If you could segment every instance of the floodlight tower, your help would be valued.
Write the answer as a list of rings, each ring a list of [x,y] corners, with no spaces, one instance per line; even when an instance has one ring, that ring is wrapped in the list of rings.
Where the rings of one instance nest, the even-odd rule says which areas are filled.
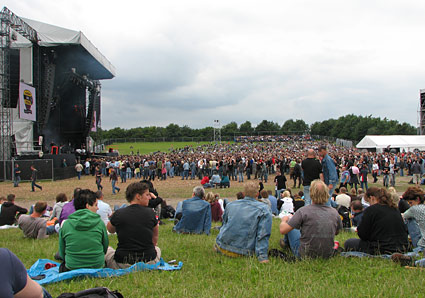
[[[221,130],[220,121],[218,120],[214,120],[214,127],[213,125],[214,133],[214,142],[217,143],[217,142],[221,143]]]
[[[425,135],[425,89],[420,89],[420,94],[419,113],[419,134],[421,135]]]

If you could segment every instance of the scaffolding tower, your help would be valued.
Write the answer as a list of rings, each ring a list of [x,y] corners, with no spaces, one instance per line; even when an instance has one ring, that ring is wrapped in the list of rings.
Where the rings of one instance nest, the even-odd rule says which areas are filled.
[[[11,33],[11,29],[18,33],[29,40],[34,43],[38,42],[37,32],[21,19],[12,12],[5,6],[0,13],[0,95],[0,101],[1,105],[0,116],[0,160],[8,160],[11,158],[13,126],[12,111],[10,93],[10,55]]]
[[[420,135],[425,135],[425,89],[420,89],[420,94],[419,113],[419,129]]]

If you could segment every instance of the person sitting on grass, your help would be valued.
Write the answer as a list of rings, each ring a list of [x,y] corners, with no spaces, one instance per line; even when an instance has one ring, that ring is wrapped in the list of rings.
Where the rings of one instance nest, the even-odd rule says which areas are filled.
[[[62,208],[59,218],[59,224],[63,224],[61,223],[66,220],[71,214],[75,212],[75,210],[74,201],[78,194],[81,190],[81,188],[75,188],[73,194],[72,200],[65,204]]]
[[[7,225],[14,225],[16,222],[16,218],[20,216],[21,214],[25,214],[29,211],[25,208],[21,207],[17,205],[15,205],[15,195],[10,193],[7,197],[7,201],[2,204],[2,206],[0,216],[0,226]]]
[[[159,232],[159,225],[155,213],[152,208],[148,206],[151,196],[148,183],[136,182],[130,184],[125,191],[126,198],[130,205],[124,208],[119,209],[112,215],[106,229],[111,233],[117,233],[118,243],[116,251],[110,246],[105,256],[105,260],[108,268],[117,269],[122,269],[127,268],[138,262],[144,262],[148,264],[155,264],[160,261],[161,251],[157,245]]]
[[[312,181],[310,188],[310,196],[313,204],[300,208],[292,217],[291,215],[282,217],[280,225],[280,233],[286,235],[284,244],[288,244],[296,258],[307,258],[305,257],[315,258],[319,257],[326,258],[332,257],[335,253],[334,246],[334,238],[342,228],[342,224],[341,219],[337,211],[333,208],[325,205],[329,199],[329,190],[323,181],[317,179]]]
[[[359,226],[361,222],[363,215],[364,208],[360,200],[355,200],[351,203],[352,217],[352,225],[355,227]]]
[[[51,298],[51,295],[41,286],[30,278],[24,265],[15,254],[13,254],[8,248],[0,248],[0,297],[5,298],[10,298],[14,297],[18,298]]]
[[[230,188],[230,183],[229,176],[227,174],[223,174],[220,184],[220,188],[226,188],[226,187]]]
[[[353,238],[346,240],[344,247],[346,251],[355,251],[373,255],[390,254],[398,252],[405,253],[408,248],[408,234],[400,212],[385,188],[372,187],[367,190],[365,198],[370,203],[369,207],[365,209],[360,225],[356,228],[359,238]]]
[[[218,199],[214,193],[210,192],[206,194],[205,199],[211,206],[211,210],[212,220],[214,222],[220,222],[222,221],[222,217],[223,211]]]
[[[271,233],[272,219],[272,215],[268,206],[256,199],[258,195],[258,189],[255,182],[248,182],[245,186],[244,191],[245,197],[229,203],[226,207],[223,216],[223,224],[217,237],[214,249],[218,252],[227,256],[233,257],[244,256],[257,256],[258,261],[264,263],[268,263],[268,254],[269,240]]]
[[[264,189],[260,191],[260,194],[261,198],[257,200],[260,200],[258,201],[265,203],[270,209],[270,213],[272,207],[271,203],[269,199],[269,195],[267,191],[267,190]]]
[[[210,182],[209,182],[212,187],[216,187],[216,189],[219,185],[220,187],[221,179],[217,172],[214,172],[210,180]]]
[[[76,269],[85,268],[103,268],[105,264],[105,253],[107,252],[109,241],[105,225],[97,213],[97,198],[95,193],[89,189],[85,189],[80,191],[74,199],[74,204],[76,211],[69,216],[62,226],[59,233],[59,255],[64,261],[59,268],[59,272],[64,272]]]
[[[278,215],[279,211],[278,213],[277,204],[277,198],[272,195],[272,191],[271,190],[267,190],[268,196],[268,198],[271,204],[271,210],[273,215]]]
[[[196,186],[193,190],[193,197],[182,202],[181,213],[181,218],[175,226],[174,225],[173,231],[180,233],[188,234],[189,233],[200,234],[204,233],[209,235],[211,227],[211,205],[204,200],[205,194],[204,188],[200,186]]]
[[[210,184],[210,180],[208,174],[204,174],[206,175],[202,178],[201,183],[201,185],[205,188],[210,188],[213,186]]]
[[[425,250],[425,212],[424,197],[425,193],[418,187],[409,187],[403,195],[403,199],[407,201],[411,207],[406,211],[402,215],[405,220],[409,220],[414,219],[419,227],[420,232],[421,236],[417,244],[415,251],[421,252]]]
[[[59,193],[56,197],[56,202],[54,206],[51,214],[50,219],[51,220],[54,218],[59,219],[62,211],[63,206],[67,203],[67,197],[65,193]]]
[[[34,207],[34,212],[30,215],[21,215],[18,220],[19,228],[23,231],[25,238],[40,239],[44,239],[49,237],[47,236],[56,232],[53,225],[47,227],[47,221],[44,219],[42,217],[47,207],[47,202],[37,202]]]

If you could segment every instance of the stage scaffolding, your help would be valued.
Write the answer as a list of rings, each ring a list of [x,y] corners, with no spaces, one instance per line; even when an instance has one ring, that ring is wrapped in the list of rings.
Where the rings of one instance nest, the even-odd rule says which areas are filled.
[[[11,29],[12,29],[29,40],[34,43],[38,42],[37,32],[21,19],[9,10],[8,8],[4,7],[0,13],[0,95],[1,108],[0,115],[0,160],[10,160],[12,153],[12,135],[13,127],[10,92],[10,50],[11,38],[15,38],[11,34]]]

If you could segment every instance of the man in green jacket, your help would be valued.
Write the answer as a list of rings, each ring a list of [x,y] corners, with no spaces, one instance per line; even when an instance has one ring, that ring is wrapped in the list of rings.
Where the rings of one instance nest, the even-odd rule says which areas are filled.
[[[96,211],[98,210],[96,194],[90,190],[86,189],[80,191],[78,195],[74,200],[75,212],[71,214],[63,224],[59,234],[59,253],[64,261],[59,268],[60,273],[81,268],[103,268],[105,264],[104,256],[108,248],[109,241],[105,225]]]

